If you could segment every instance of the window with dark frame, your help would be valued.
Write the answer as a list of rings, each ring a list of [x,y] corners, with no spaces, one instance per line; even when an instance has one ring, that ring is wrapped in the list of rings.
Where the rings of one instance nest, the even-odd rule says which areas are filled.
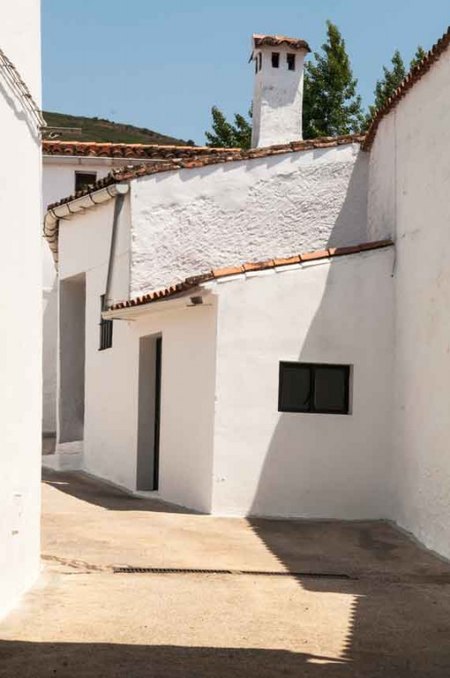
[[[295,71],[295,65],[296,55],[293,53],[288,53],[287,56],[287,62],[288,70]]]
[[[262,68],[262,53],[261,51],[258,55],[259,67],[260,72]]]
[[[271,59],[272,67],[275,68],[279,68],[279,60],[280,54],[277,52],[272,52]]]
[[[341,414],[349,414],[350,365],[338,365],[292,362],[280,362],[279,379],[278,411],[283,412]]]
[[[97,174],[92,172],[88,173],[89,172],[81,172],[75,171],[75,192],[82,190],[96,183],[97,179]]]
[[[105,319],[100,314],[100,335],[99,350],[104,350],[112,347],[113,320]],[[104,307],[105,299],[105,295],[101,295],[101,306],[100,313],[102,314]]]

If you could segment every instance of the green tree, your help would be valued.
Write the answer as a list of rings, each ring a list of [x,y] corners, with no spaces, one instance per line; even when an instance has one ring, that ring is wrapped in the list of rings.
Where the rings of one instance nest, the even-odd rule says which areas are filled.
[[[215,106],[211,110],[213,120],[211,132],[204,132],[207,139],[207,145],[213,147],[221,147],[230,148],[234,147],[246,149],[250,148],[251,142],[251,122],[242,115],[235,114],[233,123],[228,122],[224,114]],[[251,111],[249,115],[251,118]]]
[[[406,76],[406,70],[404,62],[399,51],[396,50],[391,60],[392,67],[389,69],[383,65],[383,77],[377,81],[374,93],[374,101],[373,105],[369,106],[369,111],[367,117],[367,124],[369,124],[376,112],[384,106]],[[409,64],[411,69],[418,65],[426,55],[425,50],[420,46],[418,46],[414,56]]]
[[[410,63],[410,67],[411,69],[419,65],[426,55],[427,54],[425,50],[419,45],[416,50],[415,54]]]
[[[364,124],[364,116],[361,105],[361,98],[357,93],[357,80],[354,78],[349,57],[346,51],[345,42],[337,26],[327,20],[327,41],[321,46],[322,53],[313,53],[314,60],[305,65],[303,111],[303,135],[305,139],[321,136],[332,136],[359,132]]]
[[[397,49],[392,56],[391,63],[392,67],[389,69],[383,65],[383,77],[377,81],[374,92],[374,103],[369,108],[369,112],[367,118],[368,123],[372,119],[376,112],[384,106],[405,77],[406,73],[405,65],[400,53]]]

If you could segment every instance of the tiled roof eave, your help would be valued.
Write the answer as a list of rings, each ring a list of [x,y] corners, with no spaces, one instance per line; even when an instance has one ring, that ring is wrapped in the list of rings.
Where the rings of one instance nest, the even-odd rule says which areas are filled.
[[[203,274],[191,276],[182,281],[168,287],[150,292],[136,298],[115,303],[109,308],[108,312],[125,310],[168,299],[180,294],[197,288],[203,284],[229,277],[242,275],[246,273],[269,270],[313,261],[328,260],[339,257],[362,253],[389,247],[393,245],[393,240],[382,240],[358,244],[360,245],[333,248],[294,255],[286,258],[276,258],[260,262],[249,262],[241,265],[215,269]]]
[[[164,160],[150,164],[142,164],[131,167],[124,167],[113,170],[108,176],[91,186],[48,206],[49,209],[65,204],[113,183],[127,181],[154,174],[185,169],[195,169],[225,163],[257,159],[291,153],[336,147],[355,143],[362,144],[364,140],[364,135],[358,134],[352,134],[333,137],[324,137],[308,140],[300,140],[285,144],[247,150],[231,149],[214,149],[219,152],[193,156],[188,158],[175,158],[168,160]]]

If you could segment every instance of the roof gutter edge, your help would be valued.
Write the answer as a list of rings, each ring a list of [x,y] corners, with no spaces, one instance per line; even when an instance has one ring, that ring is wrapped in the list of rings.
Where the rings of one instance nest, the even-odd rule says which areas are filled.
[[[58,261],[59,219],[67,219],[76,214],[82,213],[86,210],[99,205],[105,203],[119,195],[126,195],[129,191],[129,183],[116,183],[74,199],[72,201],[59,205],[47,210],[44,219],[43,234],[50,248],[56,265]]]

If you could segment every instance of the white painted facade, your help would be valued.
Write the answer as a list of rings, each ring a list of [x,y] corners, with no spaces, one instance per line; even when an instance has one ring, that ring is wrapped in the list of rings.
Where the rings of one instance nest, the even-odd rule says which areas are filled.
[[[3,69],[0,75],[0,136],[4,161],[0,166],[0,203],[1,223],[0,232],[2,261],[0,267],[0,375],[0,545],[0,616],[6,613],[35,580],[39,571],[40,454],[41,420],[41,251],[41,162],[40,135],[36,123],[26,109],[22,98],[6,84]],[[40,102],[41,82],[40,59],[40,4],[38,0],[17,0],[0,5],[0,48],[15,65],[38,106]]]
[[[395,422],[393,451],[396,485],[393,518],[402,526],[413,533],[427,546],[450,558],[450,456],[448,452],[450,433],[449,399],[450,391],[448,376],[450,369],[450,323],[447,311],[450,301],[450,271],[446,255],[449,243],[450,204],[448,196],[448,179],[450,175],[450,161],[447,150],[450,142],[450,55],[448,49],[381,124],[371,152],[369,216],[372,232],[383,237],[388,233],[396,239],[395,292],[396,304],[395,365]]]
[[[302,139],[303,64],[307,53],[306,49],[296,49],[283,44],[275,46],[261,46],[253,50],[253,59],[255,66],[255,77],[252,110],[252,147],[264,147],[274,144],[283,144]],[[293,69],[289,70],[288,55],[293,61]]]
[[[335,290],[326,311],[330,323],[340,324],[340,314],[335,311],[350,298],[355,320],[342,327],[342,348],[335,351],[334,361],[343,359],[345,342],[357,342],[355,326],[366,325],[367,341],[375,332],[378,313],[366,317],[374,289],[385,289],[379,300],[383,309],[390,308],[389,254],[352,256],[332,266],[307,266],[281,274],[218,285],[201,307],[192,307],[188,300],[164,303],[137,321],[114,321],[113,348],[99,352],[100,297],[105,291],[114,201],[59,222],[60,286],[84,274],[86,282],[85,407],[82,468],[131,490],[136,490],[138,422],[139,337],[163,335],[160,497],[203,511],[241,515],[253,512],[275,515],[326,515],[327,508],[301,494],[269,499],[267,487],[258,494],[257,479],[265,486],[266,464],[272,464],[271,436],[276,440],[290,415],[279,415],[276,409],[278,361],[301,355],[314,317],[320,313],[324,290]],[[367,157],[351,145],[232,163],[211,168],[168,172],[132,180],[119,226],[118,250],[114,268],[112,299],[117,301],[223,265],[366,241],[366,201]],[[230,476],[233,453],[226,462],[226,443],[240,427],[234,419],[233,384],[226,375],[241,373],[249,359],[231,340],[233,334],[252,347],[263,322],[276,328],[279,313],[285,319],[279,334],[272,337],[272,351],[267,356],[265,378],[273,391],[260,406],[270,412],[264,434],[249,427],[241,442],[254,440],[253,452],[245,451],[239,484]],[[369,463],[384,429],[377,424],[379,434],[367,448],[368,464],[356,463],[352,478],[361,480],[361,495],[370,485],[363,516],[379,516],[387,500],[380,490],[381,452]],[[357,440],[376,419],[364,411],[360,421],[352,414],[348,437],[354,447],[347,454],[349,464],[360,458]],[[356,517],[356,505],[343,497],[342,487],[329,500],[337,516]],[[350,355],[366,364],[355,371],[358,390],[373,355],[366,350],[357,353],[348,348],[346,360],[353,365]],[[304,459],[311,469],[313,437],[325,430],[321,416],[308,415],[312,428]],[[57,465],[81,461],[64,453],[73,442],[59,437]],[[261,299],[273,296],[273,318],[268,314],[255,318],[262,310],[251,296]],[[374,352],[378,355],[390,340],[390,326],[385,324]],[[292,478],[299,468],[298,453],[292,448],[286,463]],[[362,276],[365,261],[373,262],[374,272],[354,286],[355,275]],[[250,319],[243,336],[239,335],[240,316]],[[332,351],[322,350],[324,361],[332,361]],[[262,368],[255,362],[250,382]],[[335,271],[341,271],[342,283],[334,283]],[[382,371],[375,370],[370,380],[381,379]],[[243,299],[233,312],[234,297]],[[333,454],[329,436],[326,456]],[[305,289],[302,303],[296,292]],[[343,470],[341,484],[350,476]],[[249,410],[242,411],[242,426]]]
[[[43,311],[43,423],[44,447],[47,436],[51,442],[56,433],[57,391],[57,308],[58,301],[57,280],[57,273],[51,252],[44,238],[42,244]],[[73,194],[75,190],[76,172],[87,173],[96,175],[97,180],[104,178],[113,168],[138,164],[143,161],[131,159],[44,155],[42,179],[43,187],[43,205],[44,215],[48,205],[56,202],[65,196]]]
[[[112,301],[127,300],[213,269],[392,237],[396,247],[203,283],[195,293],[204,295],[203,305],[193,305],[189,295],[115,312],[112,348],[98,352],[100,296],[105,290],[113,209],[112,202],[60,222],[59,250],[61,285],[80,276],[86,281],[85,398],[82,468],[131,490],[137,489],[139,433],[140,338],[163,337],[159,496],[172,502],[215,514],[314,517],[344,519],[389,518],[446,557],[450,556],[450,466],[447,444],[450,434],[448,371],[450,367],[450,325],[445,311],[450,301],[450,277],[447,271],[446,248],[450,215],[446,184],[450,171],[446,142],[449,138],[450,53],[448,49],[381,122],[369,155],[353,144],[159,173],[131,180],[119,228],[119,245],[113,280]],[[278,363],[283,360],[351,365],[351,412],[348,416],[278,413]]]
[[[391,392],[393,321],[393,249],[389,249],[324,261],[311,262],[276,272],[263,272],[216,284],[218,311],[213,496],[213,513],[352,519],[388,517],[391,503],[390,482]],[[351,365],[351,414],[347,416],[320,414],[277,412],[279,361],[310,362]]]
[[[132,261],[130,283],[130,293],[133,298],[148,290],[166,286],[196,273],[202,273],[216,267],[228,266],[247,261],[260,261],[275,257],[289,256],[293,253],[362,242],[367,239],[367,190],[368,156],[359,152],[359,144],[349,144],[338,147],[290,153],[257,159],[231,162],[192,170],[188,169],[152,175],[131,183],[132,219]]]

